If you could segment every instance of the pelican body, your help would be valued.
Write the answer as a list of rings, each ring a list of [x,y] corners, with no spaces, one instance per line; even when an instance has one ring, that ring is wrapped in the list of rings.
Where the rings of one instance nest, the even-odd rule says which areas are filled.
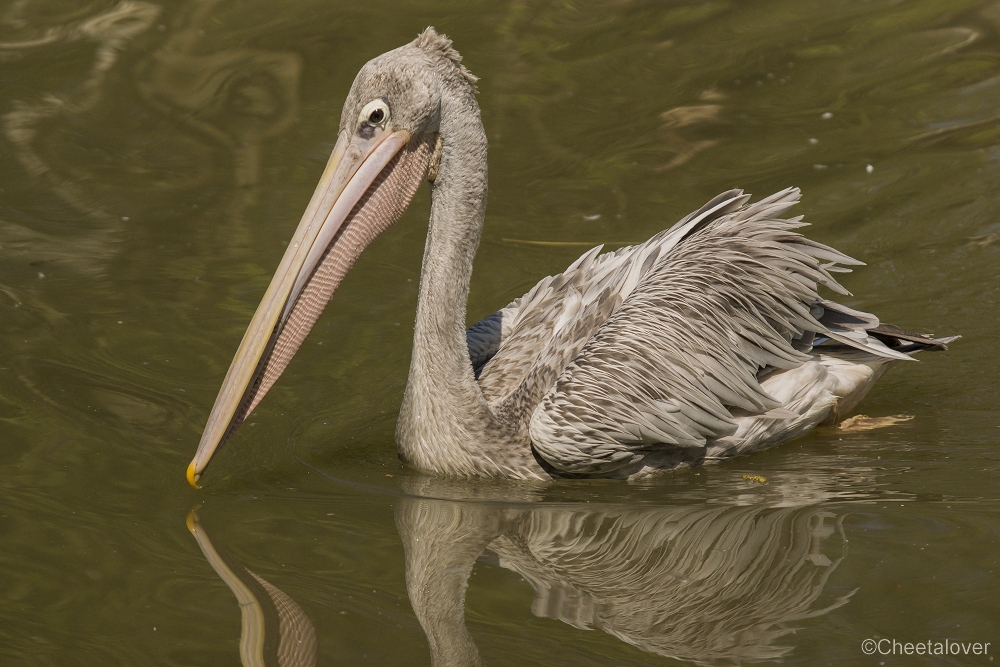
[[[424,180],[430,181],[431,209],[419,290],[411,365],[395,434],[401,459],[420,470],[450,475],[542,479],[569,477],[629,478],[749,453],[798,437],[851,411],[890,364],[954,340],[913,334],[818,295],[820,286],[848,295],[832,275],[862,263],[797,233],[802,217],[783,217],[800,195],[791,188],[753,203],[739,189],[726,192],[644,243],[601,254],[600,246],[584,254],[563,273],[545,278],[523,296],[466,330],[466,306],[474,257],[481,237],[487,196],[487,142],[477,103],[475,81],[446,37],[428,28],[415,41],[371,60],[359,71],[345,103],[337,142],[328,165],[228,371],[186,477],[194,486],[215,452],[271,388],[364,248],[397,221]]]

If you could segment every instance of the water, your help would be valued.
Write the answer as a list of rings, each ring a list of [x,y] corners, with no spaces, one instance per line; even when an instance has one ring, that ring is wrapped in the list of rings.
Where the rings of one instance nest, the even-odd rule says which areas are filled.
[[[343,2],[18,0],[0,7],[0,444],[0,662],[6,665],[225,665],[250,664],[431,664],[538,665],[795,664],[989,664],[1000,649],[997,315],[1000,248],[1000,3],[920,0],[904,2],[438,2],[425,6]],[[740,186],[759,197],[798,184],[811,235],[869,263],[843,282],[856,296],[845,302],[909,328],[965,336],[952,349],[890,372],[860,407],[869,416],[914,415],[906,424],[865,432],[827,431],[755,456],[634,485],[578,482],[545,486],[436,480],[405,469],[396,460],[392,432],[405,380],[428,200],[424,189],[397,227],[363,257],[278,385],[208,471],[202,492],[188,489],[182,476],[229,361],[332,148],[342,100],[361,63],[410,39],[429,23],[450,34],[476,75],[490,144],[490,208],[470,299],[470,319],[483,316],[575,259],[588,243],[641,241],[723,190]],[[987,655],[867,657],[860,648],[864,640],[992,642]]]

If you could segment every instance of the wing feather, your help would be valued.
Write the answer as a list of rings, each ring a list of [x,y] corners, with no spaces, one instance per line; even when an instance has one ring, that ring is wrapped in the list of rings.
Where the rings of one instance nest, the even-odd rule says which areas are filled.
[[[600,312],[610,317],[647,274],[652,271],[684,236],[722,216],[739,211],[749,198],[737,189],[721,194],[671,227],[639,245],[626,247],[601,255],[601,245],[586,252],[561,274],[544,278],[517,302],[504,309],[504,332],[496,350],[483,367],[478,377],[481,389],[489,402],[499,405],[521,389],[515,405],[500,409],[510,412],[523,411],[528,404],[533,408],[542,397],[523,390],[529,371],[551,376],[555,364],[557,376],[572,357],[567,358],[566,350],[578,350],[607,319],[600,320]],[[575,322],[571,332],[565,314],[568,308],[567,301],[577,300],[579,312],[586,313],[585,323]],[[557,351],[553,342],[570,345]],[[575,334],[583,340],[566,340]],[[539,382],[528,382],[533,387],[539,387]]]
[[[561,274],[544,278],[524,296],[469,329],[470,355],[484,395],[496,414],[514,425],[527,423],[534,451],[556,469],[571,473],[600,474],[640,462],[648,453],[670,446],[696,449],[735,433],[738,421],[732,413],[765,415],[780,412],[782,404],[761,387],[760,379],[773,369],[794,369],[809,361],[813,346],[828,341],[843,343],[884,359],[909,359],[905,348],[892,349],[868,331],[880,327],[878,318],[817,296],[820,285],[840,294],[850,294],[833,277],[863,263],[793,231],[807,225],[800,216],[781,218],[800,198],[793,187],[751,204],[740,190],[727,191],[645,243],[602,254],[600,245],[586,252]]]
[[[858,261],[791,231],[802,226],[801,218],[781,218],[798,199],[798,191],[790,188],[750,205],[740,191],[726,193],[649,242],[608,256],[589,253],[576,270],[587,266],[597,277],[600,269],[614,269],[599,275],[604,300],[617,293],[622,303],[606,310],[608,319],[580,327],[576,334],[588,336],[567,359],[545,344],[516,384],[509,387],[498,407],[532,405],[529,429],[533,447],[544,460],[560,471],[583,474],[605,473],[640,461],[648,453],[662,447],[704,448],[708,442],[734,434],[738,425],[732,409],[762,415],[782,406],[761,387],[758,377],[765,368],[792,369],[810,360],[807,350],[817,333],[886,358],[909,358],[867,335],[867,329],[878,326],[878,318],[820,298],[816,291],[822,286],[847,294],[832,276],[837,264],[860,265]],[[548,304],[560,299],[556,285],[571,284],[585,295],[591,293],[578,283],[587,276],[567,276],[564,283],[554,280],[548,284]],[[519,311],[518,321],[541,316]],[[491,363],[502,362],[505,345]]]

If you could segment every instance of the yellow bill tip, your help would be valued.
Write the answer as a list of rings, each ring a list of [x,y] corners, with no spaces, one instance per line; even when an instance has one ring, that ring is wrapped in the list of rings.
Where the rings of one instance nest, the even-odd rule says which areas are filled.
[[[197,483],[200,478],[200,474],[197,473],[193,461],[188,467],[186,473],[186,477],[187,481],[192,488],[197,489],[202,489]]]
[[[188,513],[186,517],[186,525],[190,532],[195,533],[197,528],[198,521],[197,510],[200,507],[196,505]]]

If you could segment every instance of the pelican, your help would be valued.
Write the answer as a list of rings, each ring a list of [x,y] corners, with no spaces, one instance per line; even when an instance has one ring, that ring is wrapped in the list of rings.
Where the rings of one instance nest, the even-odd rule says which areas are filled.
[[[419,470],[448,475],[540,479],[567,477],[636,478],[664,470],[725,459],[770,447],[800,436],[851,411],[892,362],[907,360],[918,350],[943,347],[953,339],[911,333],[818,295],[819,287],[849,295],[833,276],[860,262],[794,231],[804,225],[800,217],[782,217],[800,196],[793,187],[755,202],[740,190],[727,191],[643,243],[602,254],[600,246],[588,251],[561,274],[544,278],[526,294],[466,330],[466,307],[474,256],[482,233],[487,195],[487,141],[476,98],[476,81],[447,37],[429,27],[412,42],[369,61],[358,74],[344,104],[338,139],[328,164],[227,373],[186,476],[195,487],[212,456],[273,386],[362,250],[397,221],[424,179],[430,181],[430,218],[421,272],[411,365],[395,434],[400,459]]]

